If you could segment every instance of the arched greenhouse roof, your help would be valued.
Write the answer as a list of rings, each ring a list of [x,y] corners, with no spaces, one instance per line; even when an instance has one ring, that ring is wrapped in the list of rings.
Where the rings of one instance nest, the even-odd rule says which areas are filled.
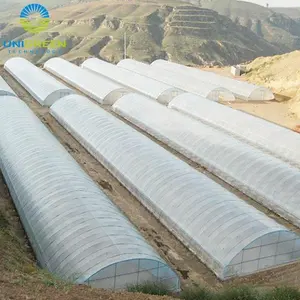
[[[183,91],[166,84],[162,82],[156,80],[122,68],[117,67],[117,66],[99,59],[95,58],[90,58],[83,62],[82,67],[95,73],[108,78],[112,80],[128,87],[136,91],[152,98],[162,103],[167,104],[176,96],[184,92]]]
[[[0,96],[17,96],[15,92],[12,89],[0,75]]]
[[[247,113],[225,106],[191,94],[185,94],[174,97],[174,100],[170,102],[169,107],[187,115],[191,117],[227,132],[248,143],[287,162],[292,166],[300,168],[300,135],[291,130]]]
[[[189,67],[165,60],[160,59],[152,62],[151,66],[158,72],[162,70],[167,71],[171,74],[178,76],[178,78],[183,80],[184,78],[192,84],[213,84],[226,89],[234,93],[236,97],[242,100],[249,101],[267,101],[275,99],[274,95],[270,89],[260,86],[255,85],[247,82],[237,80],[227,77],[211,72],[204,71],[196,68]]]
[[[113,105],[113,110],[119,115],[187,157],[203,166],[208,170],[258,202],[300,227],[300,173],[297,168],[293,168],[288,164],[260,150],[255,147],[237,139],[229,134],[198,121],[160,104],[144,96],[128,94],[122,97]]]
[[[253,273],[297,260],[300,254],[300,241],[299,236],[268,217],[240,199],[212,180],[197,171],[146,137],[84,97],[77,95],[66,97],[55,103],[51,108],[51,114],[97,159],[147,208],[180,240],[204,262],[219,278],[224,279]]]
[[[93,73],[65,60],[57,57],[49,59],[44,65],[44,68],[48,71],[61,79],[75,88],[79,90],[89,96],[96,101],[102,104],[112,104],[121,96],[129,92],[130,90],[122,85],[107,78],[99,76]]]
[[[79,283],[84,283],[103,288],[124,289],[129,284],[138,284],[146,281],[155,282],[163,282],[176,292],[179,288],[179,280],[176,274],[145,240],[137,230],[105,194],[81,168],[73,158],[53,136],[28,107],[19,98],[2,96],[0,103],[0,167],[22,222],[38,261],[40,265],[61,278]]]
[[[137,73],[146,76],[182,90],[185,91],[196,94],[214,101],[234,101],[235,99],[234,95],[227,89],[214,84],[207,83],[203,83],[199,81],[195,84],[185,77],[178,74],[171,73],[163,69],[157,70],[149,65],[130,59],[125,59],[118,62],[118,67],[120,67]]]
[[[51,76],[25,59],[18,57],[14,57],[7,60],[4,66],[5,70],[9,72],[42,106],[49,106],[53,104],[58,99],[67,95],[76,93],[74,91]]]

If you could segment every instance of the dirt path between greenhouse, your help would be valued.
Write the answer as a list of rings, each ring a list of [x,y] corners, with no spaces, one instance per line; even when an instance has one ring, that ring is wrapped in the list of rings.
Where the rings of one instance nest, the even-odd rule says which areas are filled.
[[[300,270],[300,263],[297,263],[270,271],[262,272],[257,275],[240,278],[224,283],[220,282],[210,270],[180,242],[149,212],[141,205],[137,199],[133,196],[95,159],[65,130],[61,127],[49,113],[48,108],[41,107],[8,73],[1,69],[0,74],[8,83],[23,101],[28,105],[64,146],[68,151],[109,197],[124,213],[139,230],[148,241],[173,268],[180,276],[183,285],[199,284],[208,286],[217,289],[222,286],[231,284],[236,285],[243,283],[249,283],[261,286],[275,286],[282,285],[299,286]],[[198,165],[188,160],[173,150],[150,137],[169,151],[188,163],[199,171],[205,174],[256,207],[281,223],[291,228],[296,230],[296,228],[271,212],[261,206],[241,193],[214,176]]]

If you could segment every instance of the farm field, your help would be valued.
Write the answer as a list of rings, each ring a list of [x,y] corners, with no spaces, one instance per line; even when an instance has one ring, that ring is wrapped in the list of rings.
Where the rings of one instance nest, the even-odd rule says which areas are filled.
[[[162,225],[98,162],[68,133],[63,129],[49,113],[48,108],[41,107],[5,70],[1,69],[0,74],[8,83],[23,101],[31,108],[44,124],[45,124],[83,168],[125,214],[138,229],[147,240],[180,276],[183,287],[186,286],[198,285],[210,287],[217,290],[223,286],[237,286],[243,283],[251,284],[261,287],[274,287],[280,285],[298,286],[297,281],[300,275],[300,264],[298,263],[280,268],[270,271],[262,272],[257,275],[227,281],[223,283],[217,279],[213,273],[188,250]],[[199,171],[205,174],[228,189],[278,222],[300,233],[300,230],[266,209],[208,172],[200,166],[190,161],[168,147],[155,140],[155,141]],[[12,232],[24,240],[24,235],[15,212],[10,198],[2,180],[1,184],[1,194],[5,199],[6,207],[10,207],[10,210],[4,209],[10,213],[5,219],[9,219]],[[30,265],[29,272],[35,273],[34,258],[28,245],[21,251],[21,261],[16,268],[17,272],[25,273],[28,271],[28,264]],[[11,280],[16,274],[10,270],[3,273],[1,283],[5,291],[11,290]],[[29,284],[31,279],[21,282],[19,291],[17,286],[14,286],[14,292],[19,293],[24,287],[30,292]],[[3,256],[10,260],[17,253],[6,251]],[[96,293],[82,287],[82,292],[87,294],[85,295]],[[109,107],[101,106],[112,113]],[[50,282],[49,290],[51,290],[51,285],[56,285]],[[116,293],[116,300],[118,296]],[[149,138],[154,139],[147,135]]]
[[[82,300],[300,300],[300,95],[300,8],[274,8],[270,5],[262,6],[243,0],[42,0],[33,4],[30,0],[0,0],[0,291],[0,300]]]

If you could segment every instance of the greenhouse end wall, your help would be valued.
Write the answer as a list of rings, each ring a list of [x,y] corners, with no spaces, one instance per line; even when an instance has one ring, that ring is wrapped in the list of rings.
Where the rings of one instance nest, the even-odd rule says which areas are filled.
[[[86,281],[90,286],[101,288],[109,288],[115,290],[121,289],[128,286],[133,285],[141,284],[147,282],[158,282],[157,278],[160,278],[159,282],[164,286],[170,287],[170,289],[174,291],[178,291],[180,286],[179,281],[176,274],[171,270],[169,266],[160,262],[156,260],[144,259],[134,259],[130,260],[116,263],[96,273],[92,276]]]
[[[51,107],[51,113],[62,126],[67,130],[130,191],[137,199],[181,241],[207,265],[218,277],[222,279],[254,273],[298,260],[300,253],[300,240],[298,235],[290,231],[243,201],[204,175],[200,173],[131,127],[107,112],[97,105],[80,96],[66,96]],[[260,247],[264,249],[269,246],[271,255],[258,251]],[[277,240],[274,239],[274,234],[278,236]],[[244,251],[247,255],[243,256]]]
[[[27,235],[40,265],[60,278],[78,283],[84,283],[103,288],[126,289],[128,284],[139,284],[145,281],[163,282],[176,292],[179,288],[179,280],[176,274],[145,240],[137,230],[105,194],[81,168],[72,157],[26,105],[23,101],[15,97],[2,97],[0,103],[0,167]]]

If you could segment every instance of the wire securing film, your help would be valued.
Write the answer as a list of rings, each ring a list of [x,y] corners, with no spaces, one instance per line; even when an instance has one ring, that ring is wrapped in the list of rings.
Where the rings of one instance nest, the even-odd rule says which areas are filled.
[[[184,92],[161,82],[125,69],[119,68],[115,65],[96,58],[88,58],[81,66],[85,69],[95,72],[95,73],[106,77],[130,88],[134,90],[152,98],[162,103],[167,104],[176,96]]]
[[[125,59],[120,61],[117,65],[118,67],[129,70],[156,80],[160,81],[164,83],[182,90],[190,92],[196,94],[214,101],[219,101],[223,100],[230,101],[234,101],[235,99],[234,95],[228,90],[224,88],[214,85],[207,83],[203,83],[198,81],[196,85],[189,80],[189,78],[184,77],[174,74],[162,69],[158,71],[154,68],[149,65],[130,59]]]
[[[130,222],[97,186],[24,103],[17,98],[3,96],[0,102],[0,166],[25,229],[40,265],[62,278],[80,283],[87,283],[96,287],[119,289],[126,288],[127,284],[137,284],[146,281],[162,281],[175,290],[179,290],[179,281],[177,276],[144,239]]]
[[[44,64],[44,68],[48,71],[82,92],[101,104],[107,104],[111,105],[121,96],[129,92],[129,89],[107,78],[98,76],[71,63],[61,58],[51,58]]]
[[[300,254],[300,241],[298,236],[265,215],[244,202],[204,175],[200,173],[146,137],[82,96],[75,95],[65,97],[51,107],[51,114],[97,159],[146,207],[172,232],[222,279],[252,273],[296,260]]]
[[[114,104],[113,109],[116,113],[123,117],[192,160],[204,166],[210,171],[228,183],[242,191],[249,196],[291,221],[296,225],[300,226],[300,173],[298,169],[290,167],[289,165],[223,132],[192,119],[151,100],[141,95],[126,95],[121,98]]]
[[[155,61],[150,65],[158,72],[161,70],[165,70],[177,75],[179,79],[183,80],[183,79],[187,80],[192,84],[198,85],[199,83],[212,84],[216,85],[220,87],[225,88],[229,90],[234,93],[236,97],[242,100],[251,101],[262,101],[273,100],[275,99],[274,95],[271,90],[264,87],[237,80],[216,74],[212,72],[209,72],[190,67],[189,67],[165,60],[160,59]]]
[[[25,59],[19,57],[15,57],[6,61],[4,67],[27,91],[43,106],[49,106],[53,104],[58,99],[67,95],[76,93],[71,89],[61,83],[51,76]]]
[[[15,93],[2,77],[0,75],[0,96],[18,96]]]
[[[179,111],[187,115],[224,131],[278,158],[279,158],[295,167],[300,168],[300,135],[288,129],[262,119],[238,110],[233,109],[229,107],[203,99],[191,94],[187,94],[175,97],[173,101],[170,101],[169,108]]]

